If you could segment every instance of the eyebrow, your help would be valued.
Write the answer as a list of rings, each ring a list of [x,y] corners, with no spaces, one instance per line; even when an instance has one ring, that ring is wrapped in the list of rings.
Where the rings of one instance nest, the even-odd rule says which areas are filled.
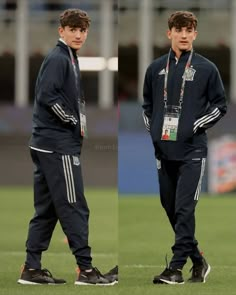
[[[193,26],[189,26],[185,27],[186,26],[183,26],[179,27],[175,27],[175,29],[181,30],[183,28],[187,28],[189,31],[189,29],[194,30],[194,27]]]

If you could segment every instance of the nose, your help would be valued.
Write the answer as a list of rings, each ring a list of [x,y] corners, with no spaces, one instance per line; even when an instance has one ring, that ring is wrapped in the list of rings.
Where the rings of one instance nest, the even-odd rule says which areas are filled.
[[[182,33],[182,37],[185,38],[187,37],[187,34],[185,30],[183,30]]]
[[[76,39],[80,39],[81,37],[81,33],[79,29],[76,33]]]

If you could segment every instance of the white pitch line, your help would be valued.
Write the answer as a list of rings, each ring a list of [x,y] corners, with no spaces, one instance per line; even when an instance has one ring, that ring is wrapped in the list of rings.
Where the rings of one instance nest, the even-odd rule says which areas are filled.
[[[131,265],[123,265],[124,268],[164,268],[167,266],[163,265],[146,265],[138,264],[135,264]],[[236,266],[222,265],[214,265],[212,266],[211,264],[211,268],[213,269],[217,268],[222,269],[236,269]]]
[[[125,265],[122,267],[129,268],[162,268],[166,266],[162,265],[145,265],[139,264],[135,264],[133,265]]]

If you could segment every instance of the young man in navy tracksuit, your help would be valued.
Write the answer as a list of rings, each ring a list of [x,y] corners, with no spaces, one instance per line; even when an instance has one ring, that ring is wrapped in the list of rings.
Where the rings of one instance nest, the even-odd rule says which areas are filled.
[[[168,21],[169,28],[167,35],[171,42],[171,48],[169,53],[155,60],[147,69],[144,84],[143,118],[147,128],[150,132],[155,150],[159,178],[161,203],[165,210],[175,234],[175,242],[172,248],[173,256],[169,265],[161,274],[154,277],[153,283],[183,284],[182,269],[189,256],[193,264],[192,275],[188,282],[205,282],[206,278],[210,271],[210,266],[203,257],[198,248],[198,243],[195,237],[195,208],[199,198],[207,153],[207,129],[213,126],[226,112],[226,102],[224,88],[218,70],[214,64],[194,51],[192,45],[197,35],[197,18],[193,13],[186,11],[177,11],[171,15]]]
[[[68,9],[61,14],[59,32],[60,38],[57,45],[45,59],[39,72],[36,84],[35,99],[33,111],[33,123],[32,136],[30,142],[30,148],[32,159],[35,165],[34,176],[34,201],[35,213],[29,224],[28,238],[26,244],[26,261],[18,283],[25,284],[64,284],[66,280],[54,278],[49,271],[41,268],[41,256],[43,251],[47,250],[58,219],[68,239],[69,245],[79,269],[79,273],[75,285],[114,284],[102,275],[97,269],[92,266],[91,250],[88,244],[89,228],[88,230],[89,209],[84,194],[83,180],[81,172],[80,155],[84,136],[86,132],[86,124],[83,98],[80,83],[80,71],[76,53],[83,45],[87,37],[90,20],[86,12],[76,9]]]

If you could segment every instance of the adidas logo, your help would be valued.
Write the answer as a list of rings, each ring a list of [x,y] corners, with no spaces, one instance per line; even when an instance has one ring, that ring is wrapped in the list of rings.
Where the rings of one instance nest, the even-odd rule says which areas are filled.
[[[158,74],[159,75],[165,75],[166,73],[166,72],[165,68],[161,70]]]

